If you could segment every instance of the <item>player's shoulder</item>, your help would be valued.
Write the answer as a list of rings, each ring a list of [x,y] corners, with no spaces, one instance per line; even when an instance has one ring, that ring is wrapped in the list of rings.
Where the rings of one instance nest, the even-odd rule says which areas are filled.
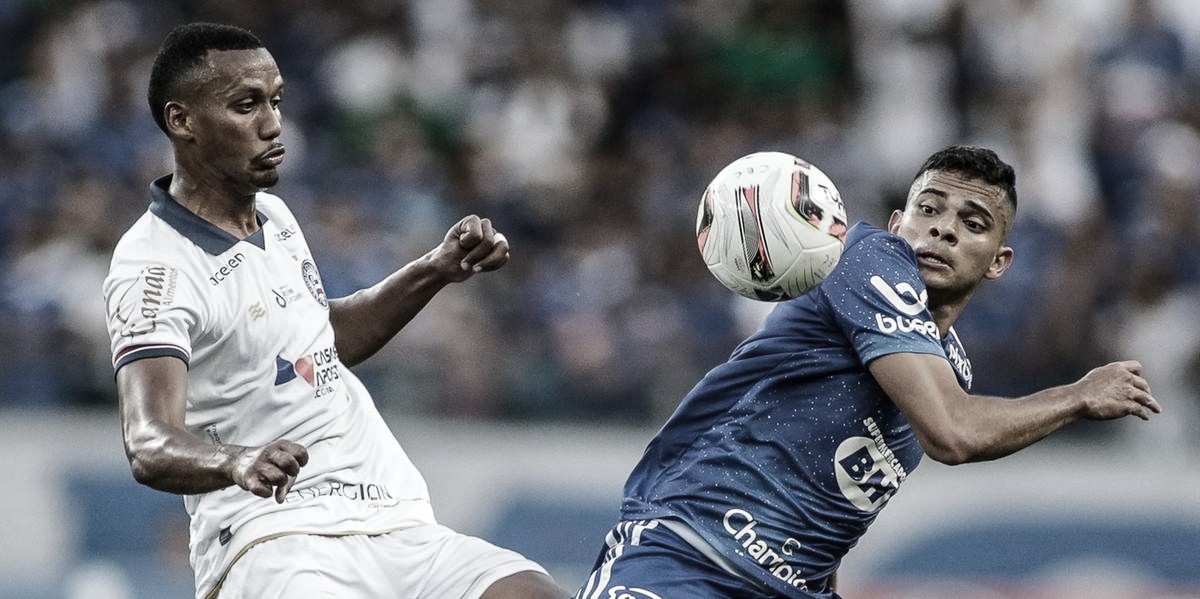
[[[270,218],[292,221],[296,219],[295,218],[286,202],[280,196],[264,191],[259,191],[255,198],[256,209]]]
[[[173,175],[166,175],[151,182],[149,186],[149,203],[146,210],[122,235],[115,246],[113,253],[114,261],[123,260],[137,262],[162,258],[175,252],[186,238],[185,227],[180,222],[187,210],[177,204],[170,194],[168,189]]]
[[[256,206],[260,208],[281,208],[286,209],[286,204],[280,196],[266,191],[259,191],[255,197]]]
[[[907,241],[897,235],[865,222],[858,222],[848,231],[844,249],[838,265],[831,277],[853,277],[864,272],[874,272],[915,267],[916,261],[915,254]]]
[[[113,248],[109,268],[103,287],[105,295],[125,292],[129,286],[167,284],[172,288],[184,286],[194,279],[203,278],[202,265],[196,258],[197,248],[187,237],[149,209],[122,235]]]
[[[173,229],[163,226],[162,220],[148,210],[132,224],[119,238],[112,251],[112,266],[123,263],[132,263],[136,264],[173,258],[178,244],[173,243],[176,233]]]
[[[902,238],[895,234],[864,221],[859,221],[848,230],[843,253],[870,251],[907,252],[910,248],[909,244]]]

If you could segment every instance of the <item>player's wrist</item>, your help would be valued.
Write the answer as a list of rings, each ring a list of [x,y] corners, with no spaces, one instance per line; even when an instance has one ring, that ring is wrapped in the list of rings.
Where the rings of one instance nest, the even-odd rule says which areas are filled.
[[[465,269],[461,259],[439,248],[431,251],[408,265],[406,269],[410,270],[412,283],[418,287],[428,287],[439,288],[449,284],[462,281],[471,274],[469,268]]]
[[[253,460],[248,451],[249,447],[234,445],[222,444],[216,446],[215,457],[216,461],[215,468],[228,483],[246,489],[245,473]]]

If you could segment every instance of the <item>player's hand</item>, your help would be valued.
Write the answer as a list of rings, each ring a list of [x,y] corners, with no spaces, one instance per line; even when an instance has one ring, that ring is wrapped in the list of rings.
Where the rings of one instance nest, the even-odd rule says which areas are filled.
[[[494,228],[490,220],[469,214],[449,229],[441,244],[435,251],[435,258],[449,266],[447,273],[451,280],[457,282],[462,281],[479,272],[496,270],[506,264],[509,258],[509,247],[506,237]]]
[[[274,496],[277,503],[282,503],[301,469],[308,461],[308,450],[301,445],[287,440],[279,440],[258,448],[246,448],[236,456],[232,476],[235,483],[243,489],[263,498]]]
[[[1081,386],[1085,400],[1084,417],[1095,420],[1106,420],[1132,415],[1148,420],[1151,413],[1161,413],[1161,407],[1151,394],[1148,383],[1141,375],[1141,363],[1134,361],[1124,361],[1111,363],[1092,370],[1075,384]]]

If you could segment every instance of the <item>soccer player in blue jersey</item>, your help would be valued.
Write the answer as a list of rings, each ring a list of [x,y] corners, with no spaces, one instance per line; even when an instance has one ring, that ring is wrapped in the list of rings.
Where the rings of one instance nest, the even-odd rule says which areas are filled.
[[[626,483],[620,521],[608,534],[593,571],[578,592],[577,599],[766,598],[837,598],[834,581],[839,563],[925,454],[948,465],[987,460],[1014,453],[1078,419],[1146,418],[1160,409],[1135,361],[1117,362],[1096,368],[1076,382],[1013,399],[970,394],[972,367],[952,326],[983,280],[1000,278],[1013,262],[1013,250],[1004,244],[1013,224],[1017,201],[1014,170],[989,149],[953,145],[932,155],[917,172],[903,209],[892,213],[886,231],[861,222],[849,231],[841,261],[828,278],[807,294],[777,305],[758,330],[693,388],[648,446]]]
[[[425,599],[560,599],[567,595],[539,565],[516,553],[438,525],[424,481],[382,419],[365,387],[348,368],[378,351],[444,287],[506,264],[509,244],[487,219],[469,215],[452,226],[438,246],[372,287],[343,298],[328,298],[300,225],[281,198],[263,191],[277,183],[286,148],[281,144],[283,79],[270,52],[246,29],[199,22],[181,26],[169,33],[154,61],[148,95],[154,118],[173,144],[174,170],[150,184],[150,208],[118,242],[104,287],[125,448],[135,479],[149,487],[181,495],[191,519],[190,551],[198,598],[255,599],[310,597]]]

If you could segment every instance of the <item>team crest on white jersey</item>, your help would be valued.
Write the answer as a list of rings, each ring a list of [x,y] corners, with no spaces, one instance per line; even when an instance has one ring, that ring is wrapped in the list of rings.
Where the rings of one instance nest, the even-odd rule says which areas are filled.
[[[310,259],[305,259],[301,266],[302,276],[308,289],[316,301],[324,308],[328,308],[328,302],[319,273],[315,264]]]

